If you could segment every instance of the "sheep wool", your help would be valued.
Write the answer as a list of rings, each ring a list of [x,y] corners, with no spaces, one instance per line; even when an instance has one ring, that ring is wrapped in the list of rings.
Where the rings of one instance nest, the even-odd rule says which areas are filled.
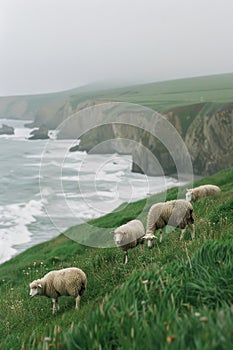
[[[168,225],[175,227],[180,227],[181,231],[180,239],[183,239],[187,224],[191,230],[192,240],[195,236],[194,219],[194,213],[193,208],[191,204],[185,200],[181,199],[177,200],[174,200],[162,203],[157,203],[152,206],[149,211],[147,218],[146,238],[148,241],[148,247],[152,246],[151,245],[151,241],[149,246],[149,242],[153,238],[155,230],[160,230],[160,243],[162,240],[162,228]]]
[[[86,288],[87,284],[87,280],[86,275],[81,269],[74,267],[70,267],[59,270],[55,270],[51,271],[41,278],[30,283],[30,296],[31,298],[37,295],[44,296],[52,298],[53,306],[53,314],[56,309],[59,309],[58,301],[58,297],[63,296],[71,296],[76,298],[76,309],[78,309],[80,304],[80,299]]]
[[[143,237],[145,234],[144,226],[140,220],[132,220],[127,223],[117,228],[113,231],[112,232],[114,235],[114,241],[117,247],[119,247],[123,250],[125,251],[125,265],[128,261],[128,249],[131,249],[135,247],[139,244],[143,244],[144,240],[143,241]]]
[[[204,185],[190,189],[187,189],[186,196],[186,200],[190,202],[191,201],[197,201],[204,197],[209,196],[213,196],[218,194],[221,190],[218,186],[207,184],[209,185]]]

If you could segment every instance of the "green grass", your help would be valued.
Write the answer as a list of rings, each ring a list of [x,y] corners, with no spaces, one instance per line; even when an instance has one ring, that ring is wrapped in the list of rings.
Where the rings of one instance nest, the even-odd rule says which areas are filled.
[[[76,108],[77,104],[91,98],[97,99],[134,103],[147,107],[157,111],[164,112],[179,107],[209,102],[222,103],[232,102],[233,90],[233,74],[224,74],[220,75],[217,75],[202,77],[191,78],[175,80],[159,82],[106,90],[89,92],[85,93],[80,92],[80,93],[71,95],[70,101],[73,107]]]
[[[129,263],[125,266],[123,262],[123,252],[116,248],[93,248],[81,245],[63,235],[52,240],[33,247],[0,266],[0,349],[29,349],[128,349],[152,349],[231,349],[233,340],[233,231],[232,227],[233,217],[233,167],[207,178],[199,180],[196,185],[208,183],[219,185],[223,191],[217,197],[207,197],[193,204],[196,218],[196,239],[192,242],[188,230],[183,241],[179,242],[179,230],[169,233],[164,233],[164,240],[161,244],[156,243],[153,249],[149,249],[145,246],[139,246],[129,252]],[[69,266],[78,266],[86,272],[88,279],[88,287],[81,300],[81,308],[78,312],[74,310],[74,299],[67,297],[60,298],[61,309],[53,316],[51,310],[51,300],[41,297],[29,299],[29,283],[34,279],[40,277],[50,270]],[[139,215],[145,225],[147,211],[151,204],[163,200],[176,198],[177,187],[168,191],[137,202],[122,206],[112,213],[92,221],[85,228],[90,233],[103,226],[108,233],[109,228],[117,226]],[[65,235],[72,236],[80,229],[80,225],[67,231]],[[185,190],[186,185],[182,190],[183,195]]]

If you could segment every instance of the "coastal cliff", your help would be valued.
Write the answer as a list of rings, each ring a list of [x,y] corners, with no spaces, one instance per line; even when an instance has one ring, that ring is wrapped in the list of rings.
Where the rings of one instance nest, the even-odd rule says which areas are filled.
[[[112,153],[117,152],[121,154],[131,154],[133,159],[132,171],[145,173],[148,175],[170,175],[176,173],[176,167],[173,159],[171,155],[164,145],[149,132],[144,130],[145,126],[150,127],[145,118],[145,125],[138,129],[129,125],[121,124],[112,124],[99,126],[83,134],[79,132],[83,129],[82,123],[71,119],[66,125],[65,121],[74,114],[83,114],[83,111],[92,107],[96,108],[100,104],[105,104],[106,100],[89,99],[80,103],[74,108],[68,97],[63,104],[61,102],[47,105],[40,108],[36,111],[34,121],[27,125],[31,127],[39,127],[44,124],[49,129],[53,129],[62,124],[58,137],[61,139],[73,139],[80,138],[80,144],[71,150],[76,150],[97,153]],[[177,130],[186,145],[192,161],[194,174],[201,175],[210,175],[224,168],[233,166],[233,103],[220,104],[216,103],[200,103],[191,105],[174,108],[162,114]],[[26,104],[21,101],[20,106],[26,119],[31,117],[30,112],[25,109]],[[96,119],[101,125],[103,117],[102,111],[99,116],[95,115]],[[125,120],[132,117],[129,113],[121,117]],[[125,143],[124,139],[135,141],[134,144]],[[151,159],[154,155],[156,159],[156,163]],[[109,141],[106,143],[107,140],[118,140],[118,142]],[[13,111],[18,105],[14,105]]]
[[[233,103],[229,104],[201,103],[171,110],[163,115],[176,129],[181,136],[186,146],[191,157],[194,173],[198,175],[210,175],[222,169],[233,165]],[[132,170],[136,172],[143,172],[149,175],[160,175],[164,172],[166,175],[175,173],[176,167],[171,155],[164,145],[149,132],[144,130],[147,123],[145,117],[145,125],[140,128],[136,128],[129,125],[119,124],[104,125],[93,129],[80,136],[80,143],[76,150],[85,151],[95,153],[108,153],[117,152],[121,154],[132,154],[133,160]],[[75,137],[79,134],[79,130],[83,126],[73,124],[67,129],[62,129],[59,135],[60,138]],[[161,167],[150,159],[153,155],[156,157],[157,161]],[[126,113],[122,119],[127,120],[131,116]],[[135,141],[135,143],[125,143],[125,139]],[[107,140],[118,140],[117,144],[110,141],[106,143]],[[91,101],[87,101],[87,106],[91,105]],[[85,104],[82,104],[82,108],[85,108]],[[150,153],[145,151],[150,149]]]
[[[154,83],[123,88],[99,90],[78,89],[61,93],[30,96],[0,98],[0,118],[30,119],[34,121],[26,125],[32,127],[39,127],[44,124],[49,130],[57,128],[59,139],[79,139],[81,143],[70,150],[73,151],[77,150],[95,153],[108,153],[117,152],[121,154],[131,154],[133,159],[132,171],[145,173],[149,175],[174,174],[176,170],[176,160],[182,162],[182,155],[175,143],[168,151],[165,141],[153,136],[158,134],[158,130],[151,124],[150,117],[139,120],[138,110],[117,111],[118,121],[116,125],[113,115],[109,123],[105,123],[106,119],[113,112],[106,106],[110,103],[124,103],[154,112],[158,111],[176,130],[186,146],[192,162],[194,174],[201,175],[210,175],[223,168],[233,166],[233,143],[232,139],[233,131],[233,73],[224,75],[193,78],[167,82]],[[95,110],[92,121],[89,126],[85,120],[92,108]],[[137,121],[137,127],[124,124],[128,120]],[[156,162],[151,161],[156,157]],[[170,140],[170,134],[166,138]],[[132,141],[126,143],[126,139]]]
[[[215,111],[208,111],[203,115],[198,115],[194,120],[190,126],[185,137],[185,142],[189,150],[192,159],[194,171],[195,173],[206,174],[212,174],[222,169],[233,165],[233,103],[217,107],[219,108]]]

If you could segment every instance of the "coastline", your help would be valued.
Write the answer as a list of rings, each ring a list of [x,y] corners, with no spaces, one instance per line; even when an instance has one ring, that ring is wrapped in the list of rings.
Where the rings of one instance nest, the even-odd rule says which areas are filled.
[[[0,262],[5,261],[37,243],[43,242],[58,235],[73,226],[104,215],[114,210],[124,202],[132,202],[177,185],[179,181],[171,177],[149,177],[131,172],[132,156],[121,156],[117,154],[105,155],[88,155],[84,152],[66,153],[73,140],[33,141],[28,141],[26,137],[31,130],[23,127],[24,121],[17,120],[9,121],[9,125],[17,125],[15,136],[0,137],[1,148],[6,151],[1,156],[0,211],[1,215],[0,232],[1,249],[0,254]]]

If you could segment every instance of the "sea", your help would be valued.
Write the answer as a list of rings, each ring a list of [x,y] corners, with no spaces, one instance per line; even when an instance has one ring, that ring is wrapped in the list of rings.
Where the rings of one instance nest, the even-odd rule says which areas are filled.
[[[24,127],[25,123],[30,121],[1,119],[0,124],[6,124],[14,127],[15,131],[14,135],[0,135],[0,142],[0,264],[32,246],[50,239],[58,235],[70,227],[104,215],[118,207],[122,203],[135,201],[174,186],[181,185],[176,178],[162,176],[151,177],[131,172],[132,160],[131,155],[108,154],[100,155],[83,152],[69,152],[70,147],[74,146],[77,140],[57,140],[55,131],[50,130],[50,140],[28,140],[31,130]]]

